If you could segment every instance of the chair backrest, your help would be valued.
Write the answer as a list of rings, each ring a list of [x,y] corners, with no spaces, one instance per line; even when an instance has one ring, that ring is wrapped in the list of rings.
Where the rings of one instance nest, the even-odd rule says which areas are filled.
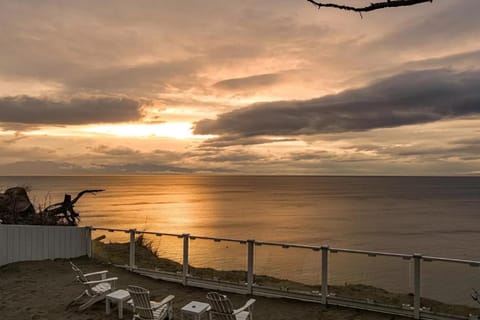
[[[150,298],[149,291],[143,287],[133,286],[129,285],[127,291],[129,292],[134,304],[135,312],[142,319],[154,319],[154,314],[150,302]]]
[[[237,318],[233,314],[234,309],[232,304],[229,298],[225,295],[220,294],[216,292],[209,292],[207,295],[207,299],[211,307],[211,313],[216,319],[227,320],[234,320]]]
[[[72,265],[72,269],[77,275],[77,280],[81,282],[86,282],[88,281],[86,277],[84,275],[82,271],[71,261],[70,260],[71,267]]]

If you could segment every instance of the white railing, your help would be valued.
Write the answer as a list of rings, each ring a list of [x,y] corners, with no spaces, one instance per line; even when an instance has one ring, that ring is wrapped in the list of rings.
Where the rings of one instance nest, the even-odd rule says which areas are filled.
[[[87,254],[87,243],[90,238],[90,229],[81,227],[47,226],[21,225],[10,225],[0,224],[0,266],[19,261],[30,261],[50,259],[79,257]]]
[[[174,281],[187,285],[254,295],[289,298],[374,311],[420,319],[477,319],[478,309],[471,304],[463,309],[457,305],[457,313],[439,308],[432,296],[425,297],[422,293],[426,289],[424,281],[431,282],[434,277],[443,277],[434,282],[439,293],[449,277],[455,284],[455,279],[461,279],[469,274],[467,284],[473,288],[480,285],[480,261],[454,259],[426,256],[419,254],[403,254],[375,251],[334,248],[325,245],[317,246],[248,240],[197,236],[186,234],[178,234],[118,229],[87,227],[93,232],[107,234],[110,243],[128,242],[128,261],[125,257],[125,263],[117,263],[133,271],[159,279]],[[344,289],[349,287],[344,283],[352,280],[341,269],[349,268],[350,272],[362,275],[353,282],[359,285],[370,285],[369,289],[382,287],[381,274],[378,270],[383,266],[390,269],[383,278],[393,278],[397,276],[405,276],[406,284],[402,280],[390,281],[389,293],[398,294],[398,302],[383,301],[370,292],[352,294]],[[144,266],[144,261],[136,255],[136,238],[141,235],[148,238],[152,243],[165,241],[157,247],[159,256],[176,262],[178,267],[168,271],[156,266]],[[284,280],[293,279],[293,284],[311,282],[303,288],[288,287],[262,283],[273,277],[282,277],[278,275],[284,274]],[[445,274],[443,267],[431,274],[426,274],[425,265],[430,270],[435,263],[439,263],[459,266],[464,271],[455,271],[455,274]],[[200,267],[219,274],[203,276],[198,266],[198,254],[202,249],[207,256],[211,264]],[[451,295],[462,295],[459,304],[472,302],[469,291],[464,285],[456,291],[449,287]],[[298,269],[294,264],[290,264],[290,269],[276,270],[287,262],[291,262],[301,256],[304,260],[304,266]],[[237,278],[225,280],[228,270],[236,272]],[[309,281],[302,278],[302,271],[310,275]],[[395,292],[394,286],[400,284],[404,287]],[[95,257],[95,251],[89,248],[89,255]],[[269,252],[278,252],[270,257]],[[369,267],[376,264],[373,270]],[[357,269],[367,269],[361,272]],[[109,235],[116,232],[121,234]],[[448,305],[448,301],[442,304]]]

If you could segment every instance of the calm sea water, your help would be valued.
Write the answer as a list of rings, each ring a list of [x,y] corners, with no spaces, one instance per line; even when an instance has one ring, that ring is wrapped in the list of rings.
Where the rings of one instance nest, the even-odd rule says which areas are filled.
[[[88,194],[78,202],[77,209],[81,212],[82,225],[161,231],[165,232],[289,242],[315,245],[320,244],[358,249],[382,250],[405,253],[419,252],[432,255],[441,255],[460,258],[480,258],[479,238],[480,224],[480,178],[472,177],[352,177],[260,176],[189,176],[163,175],[159,176],[36,177],[0,177],[0,187],[5,188],[18,185],[28,185],[31,189],[30,194],[33,201],[38,204],[62,201],[64,192],[74,194],[86,188],[99,188],[107,190],[94,196]]]
[[[230,176],[162,175],[156,176],[35,177],[0,177],[0,186],[4,188],[20,185],[29,185],[32,200],[38,204],[63,201],[63,193],[75,194],[83,189],[98,188],[107,190],[96,195],[87,195],[78,202],[77,208],[81,215],[81,224],[113,228],[136,228],[140,230],[173,233],[189,233],[193,235],[226,237],[316,245],[327,244],[334,247],[375,250],[410,254],[415,252],[437,256],[480,260],[479,238],[480,224],[480,177],[329,177],[295,176]],[[339,256],[331,261],[337,271],[331,271],[333,279],[346,282],[365,281],[366,272],[351,271],[351,258]],[[302,269],[296,273],[318,277],[318,266],[309,253],[303,255]],[[353,261],[377,275],[373,278],[378,279],[379,263],[387,267],[390,263],[379,260],[374,263]],[[197,264],[211,264],[212,251],[200,249]],[[410,283],[411,270],[407,261],[401,272],[406,283]],[[278,264],[289,264],[292,259],[290,253],[279,259]],[[271,258],[258,256],[269,266],[276,263]],[[289,270],[269,270],[273,275],[282,275]],[[404,292],[411,292],[410,284],[404,284]],[[398,287],[398,281],[394,281],[386,287]],[[385,272],[383,281],[388,281],[391,275]]]

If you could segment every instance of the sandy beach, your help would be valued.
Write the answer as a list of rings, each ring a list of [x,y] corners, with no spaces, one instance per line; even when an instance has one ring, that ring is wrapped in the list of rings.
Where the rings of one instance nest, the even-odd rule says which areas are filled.
[[[78,312],[75,307],[67,307],[71,300],[83,291],[81,285],[75,281],[75,277],[67,260],[22,262],[0,267],[0,315],[2,320],[18,319],[45,320],[69,319],[78,320],[118,319],[116,312],[106,316],[104,303],[98,303],[84,312]],[[256,301],[254,312],[255,319],[273,320],[316,319],[334,320],[347,319],[398,320],[406,318],[335,307],[325,307],[317,304],[281,299],[255,297]],[[176,319],[180,319],[180,308],[192,300],[206,301],[207,290],[183,286],[178,284],[155,280],[132,273],[125,270],[93,261],[86,258],[81,258],[72,260],[85,272],[90,272],[102,270],[109,270],[109,276],[118,276],[117,288],[124,288],[131,283],[149,289],[153,298],[159,300],[169,294],[176,295],[174,306]],[[232,294],[228,294],[235,306],[239,307],[247,300],[247,296]],[[131,319],[132,314],[127,310],[124,319]]]

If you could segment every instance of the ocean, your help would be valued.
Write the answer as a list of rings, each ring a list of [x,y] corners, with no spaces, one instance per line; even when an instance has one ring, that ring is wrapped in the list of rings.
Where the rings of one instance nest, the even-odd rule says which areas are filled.
[[[139,176],[71,176],[0,177],[0,187],[5,188],[19,185],[29,187],[31,199],[37,206],[62,201],[64,193],[75,194],[84,189],[106,189],[96,195],[85,195],[76,205],[81,217],[81,225],[112,228],[121,228],[194,235],[314,245],[327,245],[338,248],[359,249],[411,254],[420,253],[425,255],[464,259],[480,260],[479,238],[480,224],[480,177],[375,177],[313,176],[247,176],[171,175]],[[388,271],[381,276],[382,265],[389,266],[391,262],[379,263],[383,258],[378,258],[374,264],[340,257],[331,260],[337,271],[331,269],[332,279],[340,283],[370,282],[377,286],[381,278],[387,289],[402,287],[400,291],[411,292],[411,268],[407,260],[403,267],[397,282]],[[316,262],[309,253],[304,255],[295,271],[313,277],[320,277]],[[466,280],[460,295],[469,295],[466,291],[476,285],[471,281],[480,281],[478,268],[469,268],[472,278],[460,270]],[[212,251],[201,251],[196,258],[199,265],[212,264]],[[452,294],[447,284],[447,291],[432,289],[431,297],[444,299]],[[279,277],[291,271],[288,267],[277,270],[263,270]],[[444,281],[440,272],[432,272],[428,282]],[[290,264],[291,252],[279,260],[281,264]],[[265,258],[265,265],[274,263],[275,257]],[[353,262],[367,270],[361,271],[351,267]],[[300,261],[295,253],[296,264]]]
[[[115,228],[135,228],[139,230],[272,241],[317,245],[327,244],[331,246],[405,253],[419,253],[469,259],[480,258],[479,238],[480,224],[480,177],[340,177],[296,176],[195,176],[160,175],[150,176],[0,177],[0,189],[19,185],[29,187],[31,200],[38,205],[61,202],[65,193],[74,195],[84,189],[106,189],[96,195],[85,195],[76,206],[81,215],[81,225]]]

